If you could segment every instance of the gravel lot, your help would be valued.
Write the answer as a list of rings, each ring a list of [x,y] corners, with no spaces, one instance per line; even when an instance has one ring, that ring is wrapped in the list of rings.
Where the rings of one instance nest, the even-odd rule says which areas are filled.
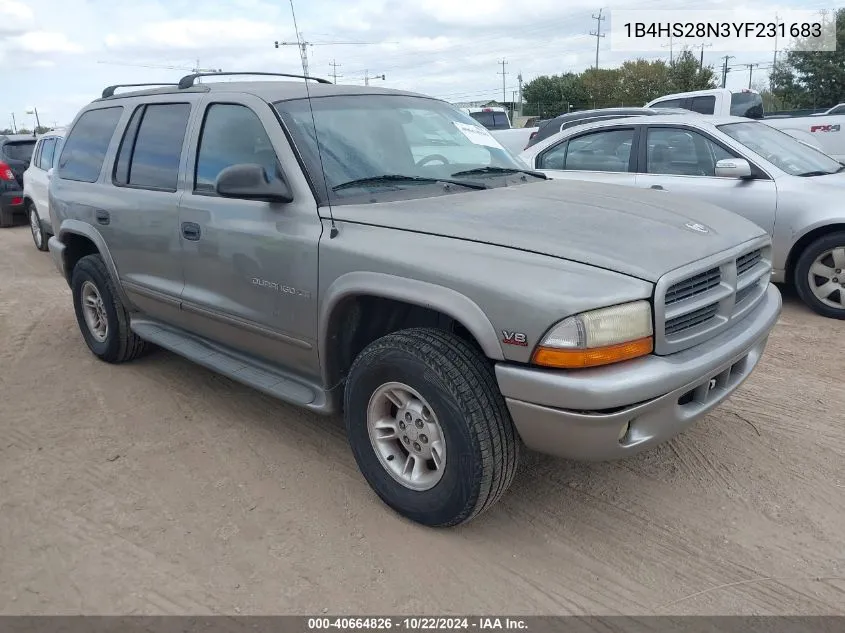
[[[69,290],[46,253],[36,252],[26,225],[0,233],[0,613],[207,614],[355,613],[360,614],[845,614],[845,324],[816,317],[790,296],[760,367],[729,403],[668,445],[621,463],[583,465],[530,454],[508,495],[490,512],[460,529],[436,532],[413,525],[384,508],[358,473],[339,420],[324,419],[273,400],[163,351],[117,368],[98,361],[86,349],[74,319]]]

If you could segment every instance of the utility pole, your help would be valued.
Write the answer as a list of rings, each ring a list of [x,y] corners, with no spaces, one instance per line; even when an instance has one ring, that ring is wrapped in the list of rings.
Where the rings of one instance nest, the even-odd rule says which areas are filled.
[[[309,66],[307,51],[307,47],[312,45],[312,43],[304,40],[301,31],[298,35],[298,38],[296,42],[276,41],[274,43],[277,49],[283,46],[295,46],[299,49],[304,76],[309,76],[308,70]]]
[[[26,113],[28,114],[32,114],[34,113],[36,120],[36,129],[40,128],[41,127],[40,122],[36,106],[35,108],[34,106],[32,110],[27,110]]]
[[[660,47],[665,48],[668,46],[670,53],[670,66],[673,66],[674,64],[673,48],[674,38],[670,36],[668,45],[665,44]]]
[[[518,83],[519,105],[518,113],[519,111],[519,116],[522,116],[523,106],[522,108],[523,80],[521,70],[517,77]]]
[[[505,59],[499,62],[502,66],[502,71],[496,74],[502,74],[503,101],[504,104],[506,101],[506,75],[508,74],[505,69],[507,63]]]
[[[748,63],[750,64],[745,64],[749,71],[749,75],[748,88],[750,89],[752,85],[752,77],[753,69],[755,66],[759,66],[759,63]]]
[[[13,126],[12,126],[14,135],[15,134],[17,134],[16,122],[14,112],[11,113],[11,114]]]
[[[601,24],[607,17],[602,15],[602,9],[600,9],[598,15],[592,15],[592,19],[597,20],[597,27],[595,31],[591,31],[590,35],[596,38],[596,51],[595,68],[598,69],[599,67],[599,49],[600,39],[606,37],[601,31]]]
[[[332,68],[332,71],[331,76],[333,77],[333,81],[336,85],[337,83],[337,79],[339,76],[342,77],[342,75],[338,75],[337,70],[337,68],[342,65],[335,63],[337,62],[333,59],[331,63],[329,64]]]
[[[703,58],[704,48],[708,46],[708,48],[712,46],[712,44],[705,44],[703,43],[699,45],[701,50],[700,51],[700,62],[699,71],[703,70]]]
[[[365,86],[369,86],[369,83],[370,79],[378,79],[385,80],[385,76],[384,74],[371,77],[369,75],[368,70],[365,70],[365,76],[364,78]]]
[[[729,71],[728,67],[728,63],[729,59],[733,59],[734,56],[727,55],[722,58],[724,62],[722,74],[722,78],[721,87],[725,89],[726,83],[726,78]]]

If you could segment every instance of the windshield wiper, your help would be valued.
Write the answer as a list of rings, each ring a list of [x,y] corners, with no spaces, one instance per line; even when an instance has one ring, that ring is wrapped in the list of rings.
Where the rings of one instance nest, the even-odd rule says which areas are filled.
[[[798,174],[796,176],[803,177],[812,177],[817,176],[832,175],[841,172],[845,167],[844,166],[833,172],[821,170],[810,171]]]
[[[473,189],[487,189],[487,186],[481,183],[474,183],[449,179],[420,177],[411,175],[391,174],[384,174],[386,175],[374,176],[357,179],[340,184],[333,187],[331,191],[336,191],[359,186],[374,185],[389,183],[413,182],[424,183],[445,183],[457,185]]]
[[[514,168],[506,168],[491,166],[487,166],[479,168],[461,171],[451,174],[454,177],[469,175],[477,175],[492,174],[503,175],[520,173],[530,175],[542,179],[547,179],[547,176],[541,172],[531,170]]]

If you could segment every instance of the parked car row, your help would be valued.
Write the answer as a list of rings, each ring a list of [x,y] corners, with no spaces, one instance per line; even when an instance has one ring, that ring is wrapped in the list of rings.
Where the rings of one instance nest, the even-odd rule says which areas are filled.
[[[109,363],[130,362],[154,343],[275,397],[322,414],[342,413],[356,464],[377,495],[396,512],[428,526],[453,526],[475,518],[504,495],[514,475],[522,447],[573,459],[600,460],[623,458],[667,440],[722,403],[756,368],[781,309],[781,295],[772,283],[773,241],[763,226],[702,200],[609,184],[600,177],[568,181],[528,167],[473,117],[440,100],[401,91],[298,81],[198,82],[195,73],[174,84],[119,94],[112,85],[76,116],[63,142],[41,138],[31,164],[32,201],[51,256],[69,285],[81,337],[95,356]],[[571,143],[562,152],[583,165],[620,167],[645,151],[638,134]],[[619,118],[629,129],[649,120],[674,122],[682,116]],[[43,224],[45,204],[35,182],[46,183],[51,226]],[[534,147],[557,149],[555,135]],[[608,122],[598,122],[557,132],[562,135]]]

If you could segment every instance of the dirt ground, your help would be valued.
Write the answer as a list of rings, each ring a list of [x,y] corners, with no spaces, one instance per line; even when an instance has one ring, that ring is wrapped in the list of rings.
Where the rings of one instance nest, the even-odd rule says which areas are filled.
[[[455,530],[429,530],[407,522],[384,507],[358,473],[340,422],[294,409],[163,351],[118,368],[97,361],[85,347],[74,318],[69,291],[46,253],[35,251],[27,226],[0,231],[0,613],[7,614],[502,614],[844,614],[845,606],[845,323],[816,317],[790,296],[760,367],[730,401],[674,442],[624,462],[584,465],[530,454],[507,497],[478,520]]]

